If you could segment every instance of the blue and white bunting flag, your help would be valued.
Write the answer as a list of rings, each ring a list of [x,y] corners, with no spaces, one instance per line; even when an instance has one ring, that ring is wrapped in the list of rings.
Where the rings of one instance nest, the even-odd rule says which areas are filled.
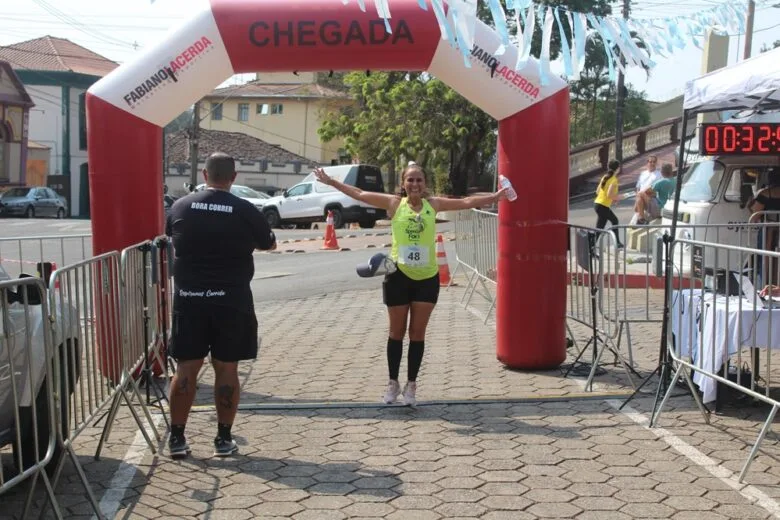
[[[449,21],[443,6],[443,0],[431,0],[432,8],[439,24],[441,34],[443,39],[450,42],[451,44],[455,45],[456,43],[452,29]]]
[[[573,75],[572,60],[571,54],[567,37],[562,24],[558,7],[556,6],[553,12],[559,33],[561,45],[561,52],[564,64],[564,72],[567,77],[571,77]]]
[[[501,38],[501,44],[498,49],[494,52],[495,57],[505,54],[506,47],[510,45],[509,33],[508,32],[506,15],[498,0],[488,0],[488,4],[490,8],[496,30]]]
[[[515,68],[516,71],[520,71],[524,68],[528,61],[530,54],[532,39],[535,27],[535,13],[534,6],[530,5],[525,16],[525,25],[523,39],[524,37],[523,52],[518,54],[518,59]]]
[[[708,30],[744,33],[745,25],[744,0],[730,0],[702,11],[685,16],[672,16],[642,19],[625,19],[618,16],[598,17],[593,14],[571,11],[559,5],[536,4],[533,0],[503,0],[482,0],[490,11],[499,40],[494,56],[505,55],[508,48],[514,43],[518,49],[515,71],[523,69],[528,64],[536,24],[540,23],[542,36],[539,69],[541,84],[547,84],[550,72],[550,50],[553,31],[559,34],[564,74],[569,79],[578,79],[584,69],[587,39],[597,33],[602,41],[611,80],[616,79],[616,69],[625,72],[627,66],[655,67],[658,57],[664,58],[691,45],[701,49]],[[470,55],[474,42],[477,9],[479,0],[446,0],[449,10],[445,12],[444,0],[416,0],[420,9],[427,11],[430,2],[441,31],[441,37],[457,48],[463,56],[466,67],[471,67]],[[374,0],[378,15],[385,21],[387,31],[391,32],[389,0]],[[515,22],[516,32],[512,35],[507,19],[507,11]],[[365,0],[357,0],[361,10],[365,12]],[[759,0],[759,4],[772,2],[768,0]],[[345,6],[350,0],[341,0]]]
[[[542,46],[539,62],[540,80],[541,85],[545,86],[549,85],[550,66],[550,52],[552,31],[554,19],[552,8],[548,6],[544,13],[543,23]]]

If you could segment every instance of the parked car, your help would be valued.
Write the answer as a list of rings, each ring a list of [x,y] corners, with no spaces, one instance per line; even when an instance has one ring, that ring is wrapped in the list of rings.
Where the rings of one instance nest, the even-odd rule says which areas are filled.
[[[287,190],[280,196],[273,197],[265,201],[263,211],[271,227],[282,227],[287,225],[325,221],[329,211],[333,211],[334,227],[341,228],[347,223],[358,222],[361,228],[374,228],[376,221],[386,217],[385,211],[348,197],[334,188],[316,181],[313,172],[301,182]],[[365,191],[384,192],[383,179],[379,167],[367,165],[340,165],[323,168],[331,177],[349,185],[355,186]]]
[[[271,198],[269,195],[255,190],[246,186],[233,184],[231,188],[231,193],[236,196],[244,199],[250,202],[259,209],[262,209],[266,201]],[[200,184],[195,189],[195,191],[200,191],[206,188],[206,184]]]
[[[20,449],[25,468],[35,463],[35,444],[26,440],[34,438],[33,411],[34,405],[38,439],[38,453],[42,460],[46,453],[51,425],[47,405],[47,386],[51,381],[44,375],[45,348],[44,343],[44,320],[49,318],[42,315],[41,294],[28,285],[28,311],[24,308],[21,292],[8,291],[6,305],[8,320],[0,320],[0,335],[9,339],[0,343],[0,448],[11,443],[14,454],[14,461],[17,465]],[[80,353],[77,338],[68,336],[66,325],[76,312],[71,306],[59,307],[56,313],[58,322],[54,326],[54,351],[59,357],[59,365],[63,375],[55,379],[60,388],[52,390],[62,395],[72,395],[80,372]],[[11,375],[12,370],[15,378],[17,394],[19,401],[18,413],[22,444],[18,445],[15,431],[16,422]],[[63,434],[67,435],[69,417],[64,406],[60,418]],[[50,467],[54,467],[62,452],[58,447],[55,451]],[[0,267],[0,280],[8,279],[6,272]],[[64,375],[66,370],[72,375],[67,384]],[[29,375],[29,366],[32,366],[32,379]],[[30,348],[25,348],[28,337]]]
[[[68,209],[64,198],[58,195],[53,189],[45,187],[16,187],[8,190],[0,195],[0,215],[7,216],[21,216],[29,218],[49,216],[61,219],[65,217]]]

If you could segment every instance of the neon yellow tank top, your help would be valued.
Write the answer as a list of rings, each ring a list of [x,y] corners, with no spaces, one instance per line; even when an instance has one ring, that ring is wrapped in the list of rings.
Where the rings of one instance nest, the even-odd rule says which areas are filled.
[[[613,201],[608,195],[609,191],[613,186],[617,187],[618,183],[618,178],[614,174],[612,177],[604,181],[601,189],[597,189],[597,193],[594,203],[609,207],[612,205]]]
[[[423,205],[420,214],[416,213],[409,205],[406,196],[401,201],[392,219],[392,241],[391,258],[397,263],[398,267],[405,275],[414,280],[422,280],[430,278],[438,274],[438,266],[435,248],[435,234],[436,212],[427,200],[423,199]]]

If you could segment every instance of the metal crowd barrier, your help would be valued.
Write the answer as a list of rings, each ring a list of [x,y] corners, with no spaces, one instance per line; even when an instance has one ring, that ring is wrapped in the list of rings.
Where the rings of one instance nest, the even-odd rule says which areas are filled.
[[[148,410],[143,404],[138,388],[129,372],[129,367],[135,362],[124,358],[122,338],[126,325],[122,318],[125,313],[133,314],[122,301],[123,291],[121,287],[120,256],[119,252],[110,252],[59,269],[52,274],[49,285],[49,312],[56,345],[69,345],[65,355],[54,357],[54,370],[62,379],[62,391],[59,402],[63,423],[59,433],[59,441],[71,459],[96,515],[102,519],[102,514],[72,444],[87,427],[94,425],[109,406],[108,415],[95,456],[96,460],[110,431],[119,401],[124,400],[152,452],[156,449],[132,403],[128,392],[133,391],[159,441],[159,435],[154,427]],[[57,464],[53,479],[55,487],[65,461],[65,456]]]
[[[155,265],[158,260],[158,252],[151,239],[123,249],[120,255],[120,293],[122,366],[123,370],[120,390],[115,393],[96,452],[96,459],[110,434],[123,398],[131,406],[133,396],[138,397],[141,408],[157,441],[161,439],[148,407],[156,404],[167,424],[167,418],[162,402],[165,398],[166,391],[153,376],[153,365],[158,359],[159,350],[153,341],[154,333],[151,327],[156,327],[156,300],[157,282],[153,274]],[[144,401],[138,385],[139,381],[146,387],[146,400]],[[155,394],[155,400],[150,399],[152,390]]]
[[[167,413],[162,403],[167,400],[166,388],[169,383],[167,352],[167,333],[170,321],[170,295],[166,292],[169,285],[161,274],[168,272],[166,243],[159,238],[153,241],[149,240],[124,249],[121,254],[121,285],[123,293],[123,346],[128,369],[134,380],[139,379],[146,391],[146,406],[156,406],[168,426]],[[166,382],[163,386],[155,375],[162,376]],[[151,395],[153,391],[155,395],[154,401]]]
[[[495,287],[497,274],[498,214],[479,210],[455,211],[454,225],[455,229],[455,247],[457,264],[452,274],[452,280],[460,269],[464,269],[467,282],[466,289],[460,302],[468,307],[473,295],[477,292],[491,304],[483,322],[486,323],[496,304],[496,296]],[[487,284],[493,284],[492,288]]]
[[[615,264],[615,279],[617,283],[614,306],[617,312],[607,314],[607,318],[615,321],[615,327],[606,327],[617,334],[615,338],[619,347],[625,338],[630,363],[633,367],[633,344],[631,336],[631,325],[639,323],[663,323],[663,291],[665,275],[665,256],[663,236],[670,233],[670,225],[642,225],[638,226],[617,226],[609,229],[619,233],[627,247],[616,252],[617,260]],[[769,222],[693,225],[695,224],[678,223],[676,236],[681,239],[720,243],[728,241],[739,247],[755,248],[759,244],[766,243],[777,230],[777,224]],[[675,275],[689,275],[691,249],[684,246],[681,255],[673,259]],[[703,258],[706,263],[716,263],[720,269],[741,270],[746,266],[738,264],[741,260],[734,257],[726,258],[722,255],[716,258]],[[750,220],[762,218],[760,213],[753,216]],[[704,255],[710,255],[711,251],[705,250]]]
[[[172,241],[168,236],[163,235],[155,238],[153,242],[157,254],[156,259],[152,266],[152,277],[156,281],[158,289],[155,294],[156,300],[155,305],[156,313],[155,341],[158,351],[163,354],[158,357],[164,366],[175,372],[173,361],[167,354],[172,322],[174,289],[173,278],[173,262],[174,254]]]
[[[57,443],[57,425],[55,395],[52,382],[57,380],[52,362],[55,356],[48,313],[45,284],[41,279],[31,277],[0,282],[0,395],[5,396],[0,423],[0,430],[10,427],[12,438],[2,440],[13,445],[14,462],[19,473],[7,480],[4,472],[0,469],[0,496],[30,479],[30,484],[21,518],[27,518],[31,507],[39,478],[43,481],[48,501],[58,519],[63,517],[54,493],[54,488],[45,469],[55,456]]]
[[[56,270],[56,266],[62,266],[70,264],[89,258],[92,254],[91,235],[87,234],[79,234],[77,235],[38,236],[7,238],[0,238],[0,263],[11,278],[16,278],[22,272],[34,273],[39,263],[50,262],[54,264],[52,271]]]
[[[567,302],[567,326],[570,337],[578,353],[565,374],[566,377],[577,365],[590,346],[592,350],[592,357],[585,386],[585,390],[592,390],[593,380],[596,375],[604,352],[609,351],[613,354],[616,366],[619,362],[632,385],[635,385],[630,373],[633,372],[630,349],[628,362],[623,357],[620,350],[620,340],[618,293],[620,281],[618,275],[618,253],[616,237],[611,231],[573,225],[569,225],[567,270],[569,275]],[[591,336],[585,346],[580,348],[568,322],[570,320],[591,328]]]
[[[690,240],[675,240],[671,246],[675,262],[688,262],[688,268],[675,274],[680,288],[670,294],[671,321],[667,341],[669,354],[677,367],[673,382],[683,375],[705,420],[709,424],[709,412],[704,404],[715,401],[717,407],[724,391],[729,388],[749,398],[768,404],[771,408],[739,476],[739,482],[743,480],[769,429],[780,406],[776,391],[780,382],[780,374],[773,364],[773,350],[780,347],[780,298],[762,298],[759,293],[766,286],[776,288],[780,283],[780,253],[771,251]],[[674,385],[670,386],[658,409],[657,416],[661,413]],[[746,268],[738,270],[723,269],[720,265],[738,265]],[[691,250],[693,254],[685,255],[685,250]],[[780,289],[775,289],[779,297]]]

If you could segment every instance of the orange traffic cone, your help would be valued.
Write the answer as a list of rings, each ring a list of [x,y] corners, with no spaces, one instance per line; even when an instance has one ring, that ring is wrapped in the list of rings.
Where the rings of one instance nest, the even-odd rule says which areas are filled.
[[[444,286],[455,285],[452,281],[443,241],[443,237],[440,233],[437,238],[437,249],[436,251],[437,261],[439,268],[439,274],[440,286]]]
[[[333,218],[332,211],[329,210],[326,220],[326,227],[323,247],[320,249],[327,250],[340,250],[337,239],[334,226],[334,222]]]

